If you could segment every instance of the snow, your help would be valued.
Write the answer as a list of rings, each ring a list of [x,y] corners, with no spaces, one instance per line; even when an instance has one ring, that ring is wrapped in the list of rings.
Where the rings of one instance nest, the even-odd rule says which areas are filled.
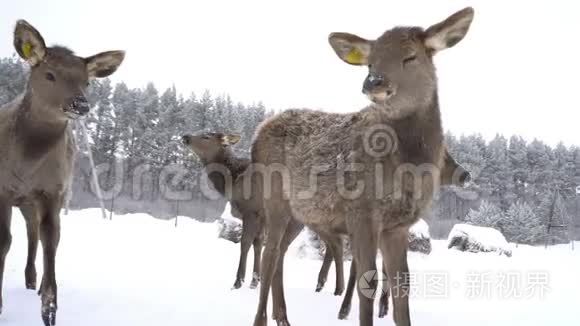
[[[424,238],[429,239],[430,237],[428,224],[423,219],[419,219],[415,224],[411,226],[410,231],[410,233],[415,235],[418,238]]]
[[[180,216],[178,226],[172,221],[158,220],[144,214],[115,216],[112,221],[102,219],[98,208],[71,212],[69,216],[62,216],[62,235],[57,260],[57,278],[59,286],[59,308],[57,326],[85,326],[118,325],[129,326],[252,325],[259,291],[248,289],[253,255],[249,255],[247,281],[241,290],[231,290],[239,256],[239,245],[217,238],[218,223],[199,223]],[[580,325],[580,316],[577,312],[577,297],[580,292],[580,250],[571,251],[570,246],[559,245],[547,249],[525,246],[516,247],[512,258],[447,250],[445,241],[434,240],[431,256],[409,253],[409,264],[413,274],[411,305],[412,321],[417,325]],[[332,295],[333,286],[327,286],[322,293],[314,293],[320,261],[297,257],[290,253],[285,263],[285,288],[289,319],[293,325],[357,325],[358,308],[356,294],[349,320],[340,322],[336,317],[341,299]],[[1,326],[41,326],[39,297],[34,292],[24,289],[24,272],[26,253],[26,239],[24,222],[18,211],[14,209],[12,230],[13,242],[6,264],[4,288],[4,309],[0,319]],[[530,276],[540,272],[547,274],[548,291],[544,295],[525,298],[498,295],[494,286],[502,273],[513,273],[521,283],[515,289],[524,291]],[[467,295],[476,275],[489,275],[494,282],[491,296],[478,295],[472,298]],[[441,297],[428,296],[425,290],[439,287],[429,276],[445,275],[445,295]],[[376,319],[376,324],[393,325],[391,312],[385,321]],[[334,272],[330,271],[328,284],[334,284]],[[40,273],[42,269],[40,253],[37,265]]]
[[[505,252],[510,253],[512,250],[505,238],[499,231],[493,228],[477,226],[466,224],[455,224],[448,237],[449,244],[455,238],[465,238],[469,239],[469,242],[486,251],[499,252]]]

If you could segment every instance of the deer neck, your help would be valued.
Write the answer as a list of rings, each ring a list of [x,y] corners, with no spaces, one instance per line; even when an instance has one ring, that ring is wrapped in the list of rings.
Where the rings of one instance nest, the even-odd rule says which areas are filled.
[[[366,113],[366,123],[367,127],[372,127],[378,124],[383,124],[391,128],[396,137],[396,149],[402,163],[409,163],[419,165],[426,163],[430,163],[439,166],[442,158],[443,136],[437,92],[435,92],[430,102],[422,107],[414,109],[412,113],[405,117],[398,119],[393,119],[381,108],[371,107]]]
[[[51,151],[54,147],[65,139],[68,125],[68,120],[55,116],[51,110],[37,101],[30,90],[24,96],[20,106],[15,112],[15,116],[13,128],[14,140],[21,145],[20,147],[25,158],[39,158]]]
[[[227,175],[231,175],[231,162],[232,154],[230,150],[226,149],[224,152],[220,153],[212,158],[208,160],[204,160],[203,163],[208,173],[208,178],[212,183],[214,187],[222,196],[226,196],[226,178],[224,177],[224,173]]]
[[[398,138],[402,162],[415,164],[418,165],[426,163],[431,163],[439,166],[441,161],[443,144],[444,139],[443,134],[437,93],[435,92],[431,101],[427,106],[416,111],[408,117],[395,121],[392,125]]]

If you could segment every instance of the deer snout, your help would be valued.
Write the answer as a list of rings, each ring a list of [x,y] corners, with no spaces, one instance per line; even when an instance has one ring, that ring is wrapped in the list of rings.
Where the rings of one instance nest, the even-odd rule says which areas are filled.
[[[385,81],[383,76],[373,73],[369,73],[369,74],[365,80],[363,85],[363,89],[368,92],[372,91],[376,88],[382,86],[384,82]]]
[[[363,84],[363,93],[368,95],[372,95],[378,97],[383,97],[387,99],[395,94],[394,88],[390,82],[383,76],[374,72],[370,72],[366,78]]]
[[[190,135],[186,135],[182,136],[182,142],[186,145],[190,145],[192,140],[192,136]]]
[[[89,105],[88,101],[84,95],[79,95],[74,97],[70,100],[69,105],[65,108],[65,112],[72,113],[75,115],[79,116],[83,116],[89,113],[90,109],[90,105]]]
[[[470,172],[466,170],[462,167],[459,168],[461,168],[461,172],[459,178],[460,186],[465,186],[471,182],[472,181],[472,177]]]

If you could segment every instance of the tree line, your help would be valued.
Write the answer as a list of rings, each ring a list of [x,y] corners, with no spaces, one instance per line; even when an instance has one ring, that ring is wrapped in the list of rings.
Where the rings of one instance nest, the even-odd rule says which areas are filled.
[[[260,103],[246,104],[234,102],[228,95],[216,95],[206,91],[200,95],[192,93],[185,97],[173,87],[160,91],[152,82],[141,88],[131,88],[123,82],[114,84],[108,79],[91,82],[88,97],[94,109],[86,121],[91,149],[96,165],[109,167],[99,180],[103,190],[111,189],[115,180],[133,180],[123,184],[116,198],[107,198],[107,206],[121,212],[146,212],[157,216],[168,217],[178,214],[207,220],[219,216],[224,205],[223,200],[209,200],[199,191],[200,161],[180,145],[180,137],[185,133],[197,133],[203,131],[221,131],[239,134],[243,139],[234,147],[238,155],[248,156],[252,137],[259,123],[273,113]],[[457,136],[448,131],[445,140],[452,155],[472,173],[473,181],[469,188],[472,196],[464,196],[454,188],[443,189],[428,219],[434,237],[445,237],[453,224],[463,222],[498,228],[511,240],[526,243],[538,243],[546,239],[549,217],[553,216],[553,225],[566,225],[566,229],[555,226],[551,231],[553,241],[563,242],[570,238],[580,236],[576,225],[580,225],[580,201],[575,189],[580,185],[580,147],[561,144],[552,147],[537,139],[529,142],[517,135],[509,138],[499,135],[488,142],[479,134]],[[0,59],[0,105],[9,101],[22,91],[26,83],[27,69],[16,57]],[[86,156],[86,148],[81,147],[77,163],[72,204],[73,208],[96,207],[97,202],[90,186],[91,172]],[[173,188],[190,190],[193,195],[191,203],[164,198],[158,179],[164,168],[171,165],[184,166],[189,173]],[[135,170],[147,165],[147,172],[136,177]],[[138,195],[133,193],[136,181],[141,187]],[[123,168],[119,170],[111,167],[120,164]]]

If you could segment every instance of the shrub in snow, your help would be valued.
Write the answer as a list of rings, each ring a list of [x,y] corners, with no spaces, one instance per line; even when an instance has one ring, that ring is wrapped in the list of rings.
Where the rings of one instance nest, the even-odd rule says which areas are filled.
[[[218,237],[238,244],[241,240],[242,232],[242,222],[238,220],[219,218],[217,222],[219,226],[219,232]]]
[[[231,211],[231,207],[228,201],[222,216],[215,222],[218,224],[218,228],[219,232],[218,237],[238,244],[241,240],[242,234],[242,221],[232,216]]]
[[[307,258],[320,260],[323,259],[324,255],[326,249],[324,244],[316,233],[309,228],[305,228],[298,237],[296,241],[298,245],[297,250],[297,256],[301,258]]]
[[[421,219],[411,227],[409,233],[409,250],[415,252],[420,252],[424,254],[429,254],[432,249],[430,238],[429,229],[428,224],[422,219]]]
[[[511,258],[512,253],[508,243],[503,235],[496,229],[465,224],[456,224],[451,231],[448,238],[448,247],[449,249],[453,248],[462,251],[467,251],[476,253],[481,252],[494,252]]]
[[[306,227],[294,242],[297,243],[297,256],[302,258],[307,257],[312,259],[323,260],[327,249],[325,242],[321,240],[317,233]],[[343,260],[351,260],[352,256],[350,248],[350,245],[348,241],[343,241]]]

